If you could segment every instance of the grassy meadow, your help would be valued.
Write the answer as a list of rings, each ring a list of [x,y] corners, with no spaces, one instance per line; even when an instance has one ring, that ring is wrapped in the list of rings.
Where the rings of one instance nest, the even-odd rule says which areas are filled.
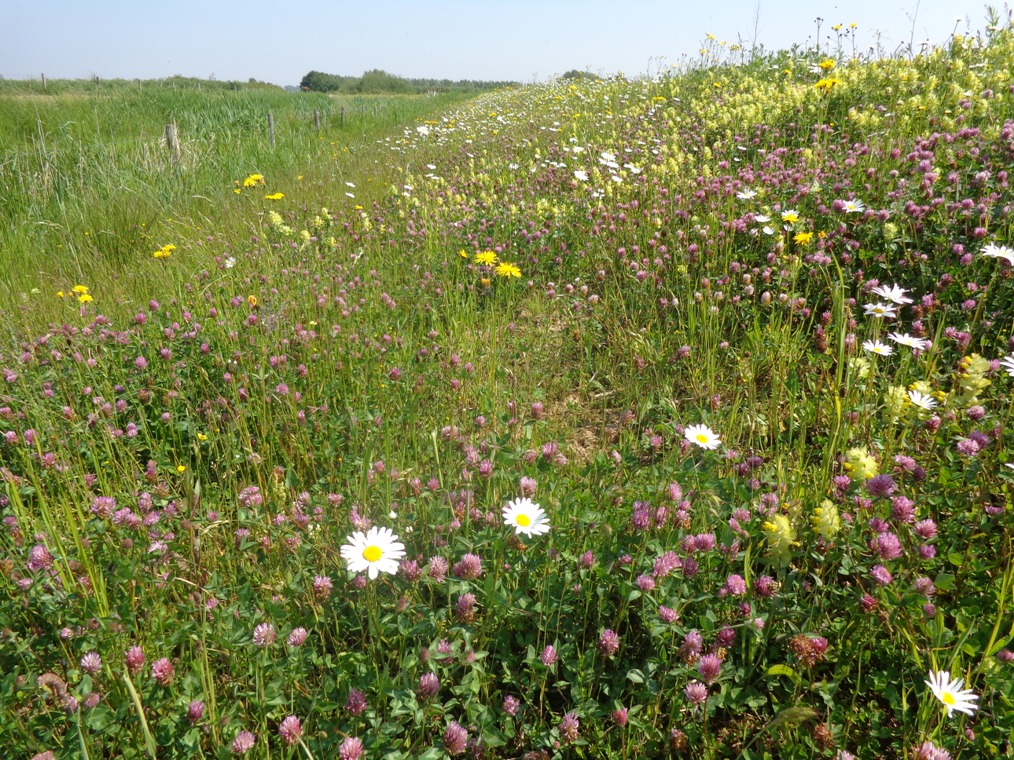
[[[986,31],[913,56],[858,58],[844,29],[836,47],[747,56],[709,37],[696,63],[649,78],[560,81],[457,99],[408,97],[349,100],[209,83],[0,83],[0,514],[0,744],[11,758],[629,758],[1014,758],[1014,459],[1009,450],[1014,374],[1014,29],[995,17]],[[165,145],[165,124],[178,125],[180,157]]]

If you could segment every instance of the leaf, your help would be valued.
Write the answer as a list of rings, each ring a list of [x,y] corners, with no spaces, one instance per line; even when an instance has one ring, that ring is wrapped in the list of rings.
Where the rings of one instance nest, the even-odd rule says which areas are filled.
[[[795,684],[800,684],[801,679],[798,673],[791,667],[783,664],[777,664],[768,668],[767,675],[772,676],[778,676],[780,675],[789,677]]]
[[[771,721],[767,727],[770,729],[784,724],[792,726],[798,725],[806,721],[819,717],[820,713],[810,707],[794,706],[781,710]]]
[[[627,679],[633,683],[638,684],[644,683],[645,678],[643,672],[638,669],[629,670],[626,676]]]

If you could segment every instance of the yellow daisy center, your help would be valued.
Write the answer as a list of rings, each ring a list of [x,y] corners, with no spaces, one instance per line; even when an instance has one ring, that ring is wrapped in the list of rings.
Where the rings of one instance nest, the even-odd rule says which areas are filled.
[[[363,550],[362,557],[368,562],[376,562],[382,557],[383,553],[382,549],[375,545],[370,545]]]
[[[952,693],[948,691],[945,691],[942,696],[942,700],[945,704],[950,705],[955,705],[956,701]]]
[[[521,513],[521,514],[516,515],[516,522],[519,526],[524,527],[528,527],[532,521],[529,515]]]
[[[696,436],[696,441],[702,444],[705,444],[709,442],[709,438],[706,434],[702,433],[698,433]]]

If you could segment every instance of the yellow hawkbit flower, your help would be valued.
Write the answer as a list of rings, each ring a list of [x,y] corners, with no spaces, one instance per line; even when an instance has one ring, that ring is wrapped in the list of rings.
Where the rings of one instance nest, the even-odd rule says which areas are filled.
[[[481,265],[490,266],[494,266],[497,262],[497,257],[496,253],[490,250],[486,250],[475,255],[475,262]]]
[[[249,305],[255,309],[258,305],[258,300],[256,296],[251,294],[247,299]]]
[[[829,58],[822,61],[817,64],[820,69],[825,72],[830,70],[834,68],[836,64],[834,60]]]
[[[76,294],[85,294],[89,292],[89,287],[82,285],[76,285],[72,288],[72,292]]]
[[[821,79],[815,83],[814,87],[819,90],[825,93],[828,93],[840,82],[834,78],[827,77]]]
[[[243,187],[248,188],[265,184],[264,178],[260,173],[255,173],[250,175],[243,180]]]
[[[793,238],[794,242],[798,245],[804,246],[809,244],[812,241],[814,234],[813,232],[798,232]]]
[[[93,297],[87,293],[82,293],[78,295],[77,299],[79,303],[87,303],[92,301]]]
[[[181,464],[176,467],[177,472],[181,474],[185,472],[186,470],[186,466]]]
[[[263,196],[268,200],[280,200],[285,197],[283,193],[279,192],[274,193]]]
[[[498,276],[509,278],[521,278],[521,270],[515,265],[510,263],[502,262],[496,267],[495,272]]]

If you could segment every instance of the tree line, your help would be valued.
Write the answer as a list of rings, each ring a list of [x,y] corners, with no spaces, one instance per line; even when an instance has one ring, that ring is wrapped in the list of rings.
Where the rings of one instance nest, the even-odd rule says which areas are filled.
[[[476,92],[514,86],[516,82],[502,81],[488,81],[411,78],[404,78],[377,69],[364,72],[362,76],[343,76],[311,71],[304,76],[300,83],[300,90],[330,93],[334,92],[354,94],[391,93],[420,94],[430,92]]]

